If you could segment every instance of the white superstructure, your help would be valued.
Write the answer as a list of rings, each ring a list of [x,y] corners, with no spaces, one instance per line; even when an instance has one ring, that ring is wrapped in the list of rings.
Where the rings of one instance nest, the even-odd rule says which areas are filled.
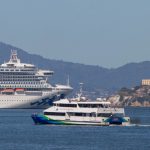
[[[12,50],[14,51],[11,51],[11,55],[10,60],[6,63],[2,64],[0,67],[0,108],[46,108],[51,104],[53,100],[66,96],[73,89],[68,85],[61,85],[51,86],[48,82],[48,77],[53,75],[54,72],[49,70],[40,70],[38,69],[32,64],[21,63],[20,59],[17,58],[17,51]]]

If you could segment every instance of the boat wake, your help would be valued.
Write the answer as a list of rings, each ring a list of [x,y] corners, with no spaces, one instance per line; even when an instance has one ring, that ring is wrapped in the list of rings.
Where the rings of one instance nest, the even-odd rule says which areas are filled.
[[[126,126],[133,127],[150,127],[150,124],[130,124]]]

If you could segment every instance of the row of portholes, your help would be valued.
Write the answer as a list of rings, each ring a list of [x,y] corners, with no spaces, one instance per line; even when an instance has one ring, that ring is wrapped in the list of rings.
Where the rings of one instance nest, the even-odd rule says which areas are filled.
[[[0,82],[0,84],[44,84],[41,82]]]
[[[34,81],[39,80],[38,78],[24,77],[18,77],[20,78],[16,77],[13,77],[9,76],[11,77],[4,76],[0,76],[0,79],[3,80],[30,80]],[[42,79],[43,79],[43,78],[42,77]]]
[[[17,86],[12,85],[8,85],[6,86],[0,85],[0,87],[5,88],[47,88],[49,86],[44,85],[46,86],[36,86],[38,85],[33,86],[29,85],[29,86],[24,85],[26,86],[20,85],[15,85]]]
[[[29,71],[29,72],[32,71],[36,71],[33,69],[29,70],[31,69],[20,69],[22,70],[14,69],[0,69],[0,71],[11,71],[9,72],[14,71],[24,71],[22,72],[26,71],[24,72]]]
[[[0,75],[1,77],[5,76],[9,77],[13,77],[17,78],[18,76],[18,78],[22,77],[26,77],[37,78],[38,77],[37,75],[36,77],[34,73],[30,74],[26,73],[19,73],[11,72],[13,73],[9,72],[0,72]]]
[[[10,76],[4,75],[0,75],[0,79],[16,79],[14,80],[21,79],[25,79],[23,80],[27,79],[26,80],[30,79],[35,80],[39,80],[39,78],[34,76],[21,76],[23,75],[19,76]],[[42,79],[44,79],[43,77]],[[41,79],[41,78],[40,77],[40,79]]]
[[[29,101],[27,100],[22,100],[18,99],[20,100],[0,100],[0,101],[7,102],[14,102],[19,101],[17,102],[24,101]]]

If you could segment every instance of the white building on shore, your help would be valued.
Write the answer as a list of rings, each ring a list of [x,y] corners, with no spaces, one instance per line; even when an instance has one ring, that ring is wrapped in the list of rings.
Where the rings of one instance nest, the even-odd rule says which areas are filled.
[[[150,79],[143,79],[142,81],[142,85],[148,85],[149,87],[150,83]]]

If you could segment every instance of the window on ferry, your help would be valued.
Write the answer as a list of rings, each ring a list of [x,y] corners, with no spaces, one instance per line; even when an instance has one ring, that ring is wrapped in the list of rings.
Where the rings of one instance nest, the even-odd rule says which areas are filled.
[[[111,113],[98,113],[97,116],[100,117],[109,117],[113,114]]]
[[[77,105],[75,104],[58,104],[59,107],[77,107]]]
[[[78,104],[80,108],[81,107],[89,107],[89,105],[87,104]]]
[[[92,108],[96,108],[103,107],[103,105],[101,104],[91,104],[90,107]]]
[[[75,116],[83,116],[83,117],[88,115],[86,114],[88,113],[74,113]]]
[[[82,107],[87,108],[85,107],[92,108],[101,108],[99,107],[103,108],[104,106],[101,104],[79,104],[78,103],[79,107]]]
[[[44,115],[48,115],[59,116],[65,116],[65,113],[55,112],[44,112]]]
[[[88,117],[89,115],[89,113],[83,113],[75,112],[77,113],[73,112],[69,112],[68,115],[71,116],[75,116]]]

